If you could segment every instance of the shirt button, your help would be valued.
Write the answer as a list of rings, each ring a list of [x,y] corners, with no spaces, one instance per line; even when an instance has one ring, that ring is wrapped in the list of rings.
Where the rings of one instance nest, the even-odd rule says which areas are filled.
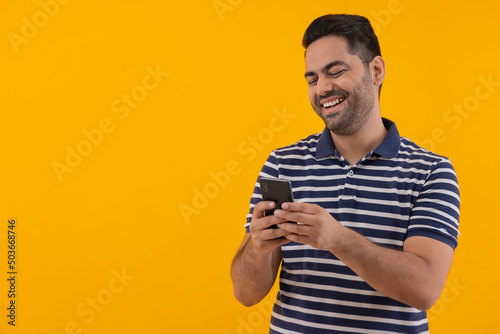
[[[354,175],[354,171],[352,170],[350,170],[348,174],[349,176],[353,176]]]

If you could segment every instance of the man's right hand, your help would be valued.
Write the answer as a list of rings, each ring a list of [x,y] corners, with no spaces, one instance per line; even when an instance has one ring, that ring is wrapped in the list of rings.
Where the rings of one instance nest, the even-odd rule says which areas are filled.
[[[265,210],[272,209],[277,205],[271,201],[261,201],[255,205],[249,229],[250,229],[251,240],[254,250],[265,254],[271,252],[280,246],[290,242],[285,236],[290,233],[277,227],[272,229],[271,226],[287,221],[274,215],[265,216]]]

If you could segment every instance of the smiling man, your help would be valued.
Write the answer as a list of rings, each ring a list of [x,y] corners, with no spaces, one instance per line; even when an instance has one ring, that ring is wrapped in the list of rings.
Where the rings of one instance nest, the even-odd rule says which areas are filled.
[[[272,152],[258,176],[291,180],[295,203],[285,203],[270,216],[264,216],[264,210],[275,207],[273,202],[261,201],[259,182],[255,186],[245,227],[246,235],[233,261],[231,271],[235,296],[243,305],[254,305],[267,295],[275,281],[281,263],[280,288],[271,316],[270,333],[428,333],[426,312],[439,298],[447,278],[457,244],[460,200],[456,175],[448,159],[425,150],[399,134],[395,124],[381,116],[379,100],[381,86],[385,76],[385,63],[381,56],[378,41],[368,20],[357,15],[326,15],[313,21],[304,34],[306,78],[312,107],[325,123],[324,131]]]

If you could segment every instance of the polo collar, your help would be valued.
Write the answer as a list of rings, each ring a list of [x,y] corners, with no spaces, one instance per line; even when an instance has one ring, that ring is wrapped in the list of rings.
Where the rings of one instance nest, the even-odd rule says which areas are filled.
[[[400,146],[400,136],[395,123],[386,118],[382,118],[384,125],[388,132],[385,137],[381,143],[372,153],[389,158],[393,158],[397,156]],[[331,134],[329,129],[325,127],[325,128],[320,136],[316,149],[316,159],[320,159],[332,155],[339,156],[339,154],[335,147],[334,143],[332,139]]]

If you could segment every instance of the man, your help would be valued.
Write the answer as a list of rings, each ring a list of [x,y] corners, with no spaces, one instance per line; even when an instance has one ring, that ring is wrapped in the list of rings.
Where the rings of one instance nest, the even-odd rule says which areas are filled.
[[[305,76],[309,86],[309,98],[314,111],[325,121],[325,130],[289,146],[273,151],[258,176],[281,178],[291,180],[295,203],[286,203],[271,216],[264,216],[264,210],[274,207],[275,203],[261,200],[258,181],[251,201],[244,240],[233,261],[231,271],[236,299],[246,306],[254,305],[264,298],[272,287],[281,263],[280,288],[272,313],[270,333],[428,333],[426,312],[439,298],[451,266],[458,235],[459,191],[455,173],[448,159],[424,150],[406,138],[400,136],[394,123],[381,117],[379,101],[380,89],[385,76],[385,64],[381,56],[378,41],[368,20],[360,16],[346,15],[327,15],[314,20],[306,30],[303,40],[305,51]],[[279,228],[268,228],[276,223]]]

